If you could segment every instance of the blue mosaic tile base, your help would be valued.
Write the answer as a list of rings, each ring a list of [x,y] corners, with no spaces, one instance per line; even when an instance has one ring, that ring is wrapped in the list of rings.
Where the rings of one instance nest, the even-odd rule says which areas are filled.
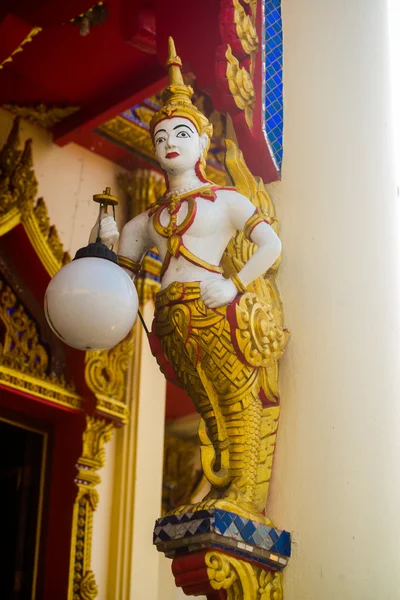
[[[247,519],[232,512],[216,509],[209,509],[196,512],[167,516],[157,520],[154,529],[153,542],[159,551],[165,552],[167,556],[174,556],[207,548],[219,548],[252,560],[276,569],[282,569],[287,563],[290,556],[291,542],[289,533],[271,528],[254,520]]]

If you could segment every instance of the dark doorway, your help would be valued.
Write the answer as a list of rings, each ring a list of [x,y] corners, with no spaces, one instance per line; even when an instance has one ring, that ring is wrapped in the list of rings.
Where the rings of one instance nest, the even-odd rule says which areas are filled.
[[[47,459],[47,434],[37,429],[0,418],[0,512],[1,516],[0,537],[0,596],[2,600],[40,600],[35,591],[40,587],[40,547],[46,463]]]

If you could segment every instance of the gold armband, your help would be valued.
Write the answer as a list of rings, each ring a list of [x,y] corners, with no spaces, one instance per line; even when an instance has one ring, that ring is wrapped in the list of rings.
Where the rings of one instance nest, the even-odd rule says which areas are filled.
[[[119,255],[118,256],[118,263],[121,267],[129,270],[135,274],[135,275],[138,274],[141,268],[141,264],[140,263],[126,257]]]
[[[260,223],[264,222],[270,224],[269,222],[261,212],[257,208],[254,213],[246,222],[243,228],[244,236],[251,242],[251,234],[255,227]]]
[[[240,293],[245,293],[248,291],[240,278],[238,274],[233,274],[231,277],[231,279],[235,285],[237,289]]]

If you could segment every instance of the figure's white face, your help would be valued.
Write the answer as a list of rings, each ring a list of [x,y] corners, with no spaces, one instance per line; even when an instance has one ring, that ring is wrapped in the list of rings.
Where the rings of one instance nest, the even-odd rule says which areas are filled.
[[[185,118],[179,117],[174,117],[170,119],[165,119],[157,124],[153,137],[156,157],[162,169],[168,173],[175,174],[179,174],[194,168],[206,147],[207,139],[206,133],[199,137],[197,130],[191,121]]]

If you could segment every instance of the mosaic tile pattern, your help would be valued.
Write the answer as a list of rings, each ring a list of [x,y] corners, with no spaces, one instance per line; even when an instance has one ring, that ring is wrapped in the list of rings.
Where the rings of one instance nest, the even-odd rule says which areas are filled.
[[[273,529],[260,523],[220,509],[211,509],[196,512],[164,517],[156,521],[153,540],[159,551],[163,551],[170,557],[207,548],[220,548],[248,558],[280,570],[287,564],[290,553],[290,536],[289,532]]]
[[[283,94],[282,71],[283,44],[281,10],[281,0],[265,0],[265,55],[266,59],[265,70],[265,124],[268,141],[279,171],[281,169],[283,153]]]

